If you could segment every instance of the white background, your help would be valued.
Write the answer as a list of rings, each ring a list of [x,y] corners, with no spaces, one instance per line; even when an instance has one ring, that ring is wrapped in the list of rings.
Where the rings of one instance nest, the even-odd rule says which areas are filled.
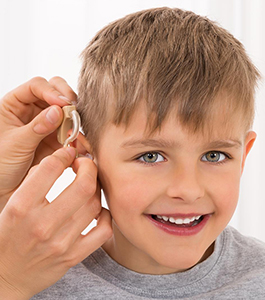
[[[215,20],[228,30],[244,44],[249,55],[262,74],[265,75],[265,60],[264,56],[265,50],[265,1],[261,0],[191,0],[145,1],[117,0],[107,1],[99,0],[93,1],[84,0],[0,0],[0,96],[34,76],[42,76],[48,79],[56,75],[62,76],[76,90],[80,66],[79,54],[98,30],[112,21],[129,13],[148,8],[162,6],[177,7],[192,11]],[[263,155],[265,151],[265,105],[264,101],[265,91],[263,83],[261,83],[257,95],[257,114],[254,127],[258,134],[258,138],[247,162],[241,185],[241,194],[238,208],[231,224],[245,234],[254,236],[265,241],[264,219],[265,205],[264,192],[265,180],[264,176],[265,162]],[[68,170],[66,176],[61,178],[59,184],[50,194],[50,198],[54,197],[65,184],[73,179],[73,175]]]

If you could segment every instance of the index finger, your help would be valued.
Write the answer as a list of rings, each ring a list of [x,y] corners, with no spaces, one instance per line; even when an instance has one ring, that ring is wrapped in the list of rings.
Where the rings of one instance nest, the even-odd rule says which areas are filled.
[[[13,195],[14,195],[12,203],[16,206],[21,210],[27,210],[31,208],[40,204],[44,205],[48,205],[48,202],[45,197],[55,182],[67,167],[70,167],[74,160],[76,155],[75,149],[71,147],[64,147],[66,148],[61,148],[48,157],[44,158],[38,166],[34,167],[34,171],[29,173],[28,175]]]
[[[56,89],[45,79],[41,77],[36,77],[19,86],[7,94],[3,99],[8,103],[13,104],[14,100],[16,100],[25,104],[28,104],[36,102],[40,100],[44,102],[43,104],[47,103],[51,105],[56,105],[63,106],[68,105],[73,103],[69,99],[64,96]]]

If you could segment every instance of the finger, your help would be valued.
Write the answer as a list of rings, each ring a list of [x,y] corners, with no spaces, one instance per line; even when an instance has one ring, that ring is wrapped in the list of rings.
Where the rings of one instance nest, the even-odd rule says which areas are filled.
[[[67,244],[73,244],[74,242],[79,236],[90,224],[93,220],[98,218],[100,214],[102,209],[101,202],[101,193],[99,185],[98,186],[97,191],[82,207],[73,215],[62,225],[58,223],[56,224],[57,228],[54,226],[54,230],[58,229],[60,237],[58,235],[58,241],[63,239],[68,240]]]
[[[84,236],[80,235],[76,241],[70,249],[71,255],[69,255],[69,265],[72,266],[76,265],[104,244],[107,240],[111,238],[112,234],[112,225],[110,212],[107,209],[103,208],[97,222],[97,226],[91,229],[88,234]]]
[[[36,116],[31,122],[26,125],[19,128],[19,134],[16,135],[16,141],[20,148],[25,151],[35,151],[42,140],[45,142],[41,144],[43,157],[38,157],[34,163],[38,163],[45,155],[44,153],[45,147],[48,148],[46,152],[49,155],[61,146],[57,140],[57,135],[55,131],[60,125],[62,121],[63,117],[63,112],[59,106],[54,105],[49,107]],[[54,145],[53,149],[51,149],[51,145]],[[51,142],[45,144],[48,140]],[[40,152],[36,152],[37,154]]]
[[[97,186],[97,169],[94,163],[89,158],[81,157],[76,159],[74,163],[76,166],[76,176],[74,180],[47,208],[45,209],[49,211],[49,215],[56,221],[56,219],[63,222],[69,218],[78,210],[88,201],[93,197],[96,192]]]
[[[18,87],[6,95],[5,100],[8,103],[12,104],[15,99],[25,104],[33,103],[40,100],[46,102],[51,105],[55,104],[61,106],[72,104],[70,100],[68,99],[58,91],[45,79],[41,77],[36,77],[23,84]]]
[[[46,201],[44,202],[45,197],[55,182],[65,169],[71,165],[76,156],[76,152],[74,148],[70,147],[58,149],[53,155],[44,158],[31,174],[21,185],[17,190],[15,199],[18,199],[18,204],[20,207],[22,206],[26,209],[41,203],[46,205],[50,204]],[[13,201],[15,206],[15,201]]]
[[[76,94],[64,79],[60,77],[57,76],[50,79],[49,82],[53,87],[63,95],[70,99],[73,104],[77,101],[77,96]]]
[[[52,231],[56,233],[53,240],[63,241],[63,243],[69,247],[74,244],[81,234],[91,223],[96,217],[98,217],[102,209],[101,204],[99,199],[93,196],[93,201],[89,200],[72,216],[63,224],[57,221],[56,226],[52,226]],[[46,220],[46,225],[48,221],[50,226],[52,221]],[[59,220],[58,216],[56,220]]]
[[[57,128],[58,128],[62,121],[63,117],[63,113],[60,107],[58,106],[53,105],[42,112],[33,119],[28,125],[29,128],[38,135],[43,137],[49,134],[55,130]]]
[[[31,175],[33,175],[39,166],[38,165],[34,165],[36,166],[31,167],[29,171],[28,172],[27,176],[25,177],[24,181],[28,180]]]
[[[20,134],[17,138],[17,140],[25,141],[21,144],[23,148],[35,149],[41,141],[47,136],[56,130],[60,125],[62,121],[63,117],[63,112],[59,106],[54,105],[49,107],[36,116],[31,122],[24,126],[20,128]]]
[[[58,141],[57,138],[57,133],[58,132],[54,131],[43,139],[38,146],[34,148],[35,149],[35,155],[33,160],[32,165],[33,166],[40,163],[41,160],[45,157],[51,155],[57,150],[63,147],[62,146]]]

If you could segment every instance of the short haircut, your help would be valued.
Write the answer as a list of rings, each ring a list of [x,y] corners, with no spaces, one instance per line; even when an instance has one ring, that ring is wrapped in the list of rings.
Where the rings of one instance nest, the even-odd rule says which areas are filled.
[[[97,151],[100,135],[109,121],[117,125],[123,124],[128,125],[132,115],[140,102],[145,101],[151,131],[157,130],[173,108],[177,108],[177,117],[181,124],[194,132],[203,129],[210,115],[216,98],[221,93],[228,95],[229,103],[224,103],[234,111],[238,111],[244,115],[244,125],[246,130],[252,126],[255,108],[254,102],[255,88],[260,75],[246,53],[242,44],[227,31],[209,19],[181,9],[164,7],[146,10],[131,14],[110,24],[98,32],[82,53],[83,62],[80,74],[78,90],[79,97],[78,110],[81,116],[83,130],[94,151]]]

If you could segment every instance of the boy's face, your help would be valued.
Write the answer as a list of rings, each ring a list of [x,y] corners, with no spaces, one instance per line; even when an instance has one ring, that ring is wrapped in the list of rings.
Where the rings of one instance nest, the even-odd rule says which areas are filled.
[[[105,250],[118,262],[128,268],[140,273],[159,274],[171,273],[186,270],[209,256],[213,249],[213,243],[229,222],[235,210],[239,194],[240,179],[246,157],[256,137],[255,132],[250,132],[246,135],[239,123],[240,116],[235,116],[228,121],[222,119],[223,114],[217,113],[211,126],[212,131],[211,137],[206,138],[199,134],[191,134],[184,130],[173,116],[164,122],[161,131],[154,134],[150,137],[145,136],[146,116],[143,106],[137,109],[128,128],[121,126],[109,125],[102,135],[96,160],[99,168],[99,178],[107,200],[113,219],[114,237],[104,245]]]

